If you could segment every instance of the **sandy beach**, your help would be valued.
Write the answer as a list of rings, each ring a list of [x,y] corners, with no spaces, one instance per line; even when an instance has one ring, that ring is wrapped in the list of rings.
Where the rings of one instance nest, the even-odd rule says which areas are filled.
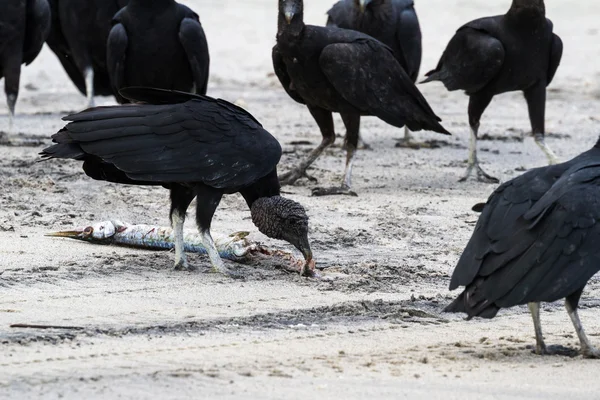
[[[286,271],[278,259],[228,265],[246,277],[241,281],[211,273],[207,256],[190,255],[197,272],[173,271],[173,254],[43,237],[45,233],[112,219],[168,227],[169,198],[165,189],[121,186],[88,179],[77,162],[53,161],[38,163],[38,153],[64,124],[61,117],[84,108],[85,99],[68,79],[53,53],[46,47],[32,65],[23,69],[15,128],[26,145],[0,147],[0,398],[97,399],[127,398],[315,399],[596,399],[600,396],[599,363],[577,355],[579,343],[562,303],[542,305],[542,322],[547,343],[573,349],[570,355],[541,357],[532,353],[535,343],[533,325],[526,306],[503,311],[493,320],[469,320],[440,312],[458,293],[448,292],[449,277],[479,217],[470,207],[486,199],[497,186],[475,182],[457,183],[466,166],[468,141],[467,96],[458,92],[449,93],[438,83],[418,86],[452,136],[416,132],[418,140],[438,140],[438,148],[415,150],[394,147],[404,132],[375,118],[363,118],[361,133],[372,149],[359,152],[352,181],[359,197],[310,197],[314,183],[304,180],[284,189],[285,195],[305,205],[310,219],[310,236],[321,279],[306,279]],[[211,77],[208,94],[244,105],[285,148],[279,171],[285,171],[319,143],[322,138],[308,110],[289,98],[272,72],[271,49],[276,39],[276,0],[182,0],[200,14],[211,52]],[[547,0],[547,14],[565,45],[562,63],[548,93],[546,109],[547,144],[565,161],[593,146],[600,132],[599,1]],[[481,127],[480,158],[485,171],[506,181],[548,161],[528,135],[530,128],[525,101],[519,92],[496,97],[484,116]],[[511,1],[467,0],[416,0],[422,28],[424,51],[421,75],[434,67],[456,28],[476,17],[505,13]],[[276,249],[295,251],[288,245],[259,234],[241,195],[225,196],[213,220],[212,230],[221,234],[249,230],[251,239]],[[338,183],[345,160],[342,120],[336,115],[338,141],[309,170],[321,186]],[[581,300],[581,318],[592,341],[600,346],[600,279],[592,278]],[[305,0],[305,20],[322,26],[330,1]],[[0,131],[9,128],[4,94],[0,96]],[[40,329],[10,328],[14,324],[68,326],[78,329]],[[113,98],[97,97],[97,105],[115,105]],[[192,206],[186,227],[194,229]]]

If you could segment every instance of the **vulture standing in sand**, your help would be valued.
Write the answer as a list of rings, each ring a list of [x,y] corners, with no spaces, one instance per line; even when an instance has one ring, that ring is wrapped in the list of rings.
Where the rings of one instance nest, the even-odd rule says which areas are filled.
[[[414,131],[425,129],[450,134],[439,124],[440,120],[434,113],[411,79],[394,57],[393,51],[379,41],[360,32],[332,27],[306,26],[303,21],[303,0],[279,0],[277,43],[273,49],[272,55],[275,72],[289,96],[296,101],[306,105],[320,128],[323,138],[321,144],[296,168],[282,176],[282,183],[291,184],[306,174],[306,170],[335,139],[332,112],[340,113],[347,130],[346,139],[347,158],[345,175],[341,187],[314,189],[313,195],[341,194],[354,194],[351,190],[351,172],[358,141],[361,116],[375,116],[392,125],[399,127],[407,126]]]
[[[9,131],[13,130],[13,120],[19,91],[21,67],[22,63],[28,65],[38,56],[48,35],[50,27],[50,10],[47,0],[22,0],[16,1],[2,0],[0,4],[0,79],[5,78],[4,84],[9,112]]]
[[[477,316],[488,318],[494,317],[500,309],[528,303],[534,323],[538,354],[544,354],[548,352],[543,340],[540,319],[540,302],[551,302],[564,298],[567,311],[573,323],[581,344],[581,352],[586,357],[599,358],[600,354],[588,341],[578,316],[577,309],[582,292],[589,279],[600,270],[600,158],[600,139],[592,149],[565,163],[534,169],[500,186],[490,197],[484,207],[471,239],[465,249],[452,276],[450,290],[464,285],[464,290],[456,300],[445,309],[449,312],[464,312],[471,318]]]
[[[224,273],[229,272],[220,258],[210,233],[211,220],[223,195],[240,192],[250,208],[252,220],[261,232],[272,238],[288,241],[304,254],[306,262],[302,270],[303,275],[312,275],[314,264],[308,238],[308,218],[303,207],[294,201],[281,197],[276,168],[282,153],[279,143],[249,113],[223,100],[185,93],[152,89],[132,88],[121,90],[121,95],[134,102],[150,103],[93,108],[65,118],[71,122],[53,136],[54,145],[41,152],[43,157],[82,160],[85,173],[94,179],[125,184],[162,186],[170,190],[171,198],[170,216],[175,234],[175,269],[187,269],[188,265],[183,249],[183,227],[186,211],[193,199],[197,198],[196,219],[201,236],[215,270]]]
[[[467,180],[474,168],[477,172],[477,179],[484,182],[498,182],[498,180],[484,172],[479,164],[476,151],[477,139],[481,116],[496,94],[512,91],[523,91],[527,103],[532,130],[535,141],[548,157],[550,164],[558,163],[557,158],[545,143],[545,115],[546,87],[551,83],[561,60],[563,47],[561,39],[553,33],[553,23],[545,17],[545,6],[543,0],[513,0],[512,5],[507,13],[503,15],[478,19],[468,23],[459,29],[446,48],[436,69],[426,74],[427,78],[424,82],[441,81],[449,91],[464,90],[469,97],[468,115],[471,132],[468,167],[461,181]]]
[[[422,56],[422,36],[419,21],[414,6],[413,0],[341,0],[332,7],[328,12],[327,26],[331,26],[359,31],[371,36],[390,47],[394,51],[394,56],[410,77],[412,81],[416,82],[419,72]],[[405,127],[404,144],[410,146],[412,139],[409,130]]]
[[[172,0],[130,0],[128,5],[119,11],[115,16],[108,40],[108,67],[111,83],[118,101],[124,103],[130,101],[117,93],[121,88],[135,86],[153,87],[202,94],[206,94],[209,74],[209,54],[207,41],[197,14],[187,7]]]
[[[80,92],[87,96],[88,107],[92,107],[94,103],[94,95],[111,96],[113,92],[110,82],[106,61],[107,53],[107,40],[111,27],[111,20],[120,9],[127,4],[128,0],[49,0],[52,12],[52,26],[47,42],[50,48],[55,54],[70,78]]]

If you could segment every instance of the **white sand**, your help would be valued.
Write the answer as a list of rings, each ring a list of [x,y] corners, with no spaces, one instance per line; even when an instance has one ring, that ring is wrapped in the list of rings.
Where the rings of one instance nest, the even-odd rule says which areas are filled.
[[[525,308],[508,309],[492,321],[463,321],[460,316],[439,314],[452,297],[447,290],[449,275],[470,235],[477,217],[469,208],[487,197],[495,186],[476,183],[456,184],[466,165],[467,145],[466,97],[460,93],[447,93],[439,83],[419,87],[454,136],[447,139],[431,133],[417,134],[420,139],[446,139],[453,146],[419,151],[393,148],[402,132],[371,117],[363,121],[363,135],[375,150],[359,152],[353,181],[359,197],[312,198],[308,181],[283,190],[306,206],[311,219],[311,237],[317,262],[326,268],[324,281],[307,280],[275,269],[276,264],[239,266],[247,279],[241,282],[210,274],[206,257],[190,257],[200,272],[184,273],[172,271],[172,254],[92,245],[43,237],[45,232],[112,218],[141,223],[168,225],[168,194],[163,189],[129,188],[89,180],[75,163],[35,163],[39,147],[0,147],[0,347],[0,398],[204,398],[293,399],[297,398],[524,399],[598,399],[597,362],[576,357],[539,357],[532,354],[533,328]],[[321,137],[307,110],[289,99],[272,75],[270,54],[276,27],[276,0],[185,1],[199,12],[208,37],[212,59],[210,94],[233,101],[243,99],[249,110],[280,140],[286,151],[281,170],[312,147],[291,145],[292,140],[308,140],[315,146]],[[548,95],[547,117],[548,144],[565,160],[592,146],[598,136],[598,27],[600,2],[551,0],[546,8],[565,44],[564,60]],[[61,115],[82,108],[86,100],[76,92],[52,53],[45,49],[35,63],[23,71],[16,128],[27,135],[48,137],[62,126]],[[416,3],[423,28],[425,49],[422,73],[434,67],[453,31],[469,19],[504,12],[510,1],[468,0],[421,0]],[[480,141],[480,156],[488,172],[507,180],[532,167],[544,165],[544,156],[529,138],[524,141]],[[513,138],[530,128],[521,94],[499,95],[485,114],[481,134]],[[239,195],[226,197],[214,218],[213,230],[225,233],[249,229],[252,238],[290,251],[289,245],[264,238],[251,223],[246,205]],[[577,348],[578,342],[561,304],[545,305],[542,317],[547,343]],[[581,317],[593,341],[600,345],[599,284],[595,278],[583,295]],[[321,158],[310,172],[325,186],[339,181],[345,157],[338,144]],[[306,20],[322,25],[330,1],[306,0]],[[8,328],[17,323],[77,326],[84,330],[45,330]],[[0,96],[0,130],[7,125],[4,97]],[[114,104],[111,98],[98,98],[99,104]],[[343,135],[339,117],[335,124]]]

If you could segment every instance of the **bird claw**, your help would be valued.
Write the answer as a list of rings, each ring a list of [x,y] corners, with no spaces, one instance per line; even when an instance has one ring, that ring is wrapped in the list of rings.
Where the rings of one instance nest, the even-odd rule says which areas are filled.
[[[279,176],[279,181],[282,186],[292,185],[298,180],[302,178],[307,178],[310,182],[317,183],[317,179],[307,174],[306,170],[300,170],[296,169],[287,172]]]
[[[312,189],[312,196],[317,197],[335,195],[345,195],[349,196],[358,197],[357,193],[353,191],[347,186],[340,187],[332,187],[326,188],[318,187]]]
[[[478,163],[476,163],[468,166],[466,173],[459,180],[459,182],[466,182],[471,175],[474,168],[476,168],[477,172],[477,181],[481,182],[486,183],[496,184],[500,182],[499,179],[492,176],[488,174],[480,167]]]
[[[405,148],[415,150],[419,150],[423,148],[431,149],[434,148],[434,144],[427,142],[421,142],[413,141],[412,138],[408,139],[403,138],[399,140],[398,141],[395,145],[396,148]]]
[[[193,266],[190,266],[187,261],[181,260],[175,264],[174,269],[176,271],[195,271],[197,268]]]
[[[581,349],[581,354],[583,358],[590,359],[600,359],[600,351],[597,349],[593,347],[586,347]]]

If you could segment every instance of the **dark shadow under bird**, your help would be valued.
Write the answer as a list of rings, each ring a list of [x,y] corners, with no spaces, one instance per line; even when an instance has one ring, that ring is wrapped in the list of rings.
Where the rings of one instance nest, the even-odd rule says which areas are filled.
[[[600,151],[600,139],[592,149],[565,163],[534,169],[500,186],[490,197],[484,206],[474,232],[461,257],[452,276],[450,291],[464,285],[464,290],[445,311],[466,313],[469,319],[473,317],[493,318],[500,309],[528,303],[534,322],[538,354],[549,353],[543,339],[539,314],[540,302],[551,302],[564,298],[567,311],[572,321],[581,344],[581,352],[586,357],[600,358],[600,352],[591,345],[584,332],[577,311],[581,294],[589,279],[600,270]]]
[[[469,97],[468,115],[471,132],[468,169],[460,181],[467,180],[475,168],[479,181],[495,183],[499,180],[484,172],[478,161],[476,148],[481,116],[495,95],[512,91],[523,91],[527,103],[532,130],[535,141],[545,154],[551,164],[558,163],[557,158],[544,141],[546,88],[551,83],[561,60],[563,47],[561,39],[553,32],[553,23],[545,17],[545,6],[543,0],[513,0],[510,10],[504,15],[483,18],[472,21],[460,28],[451,40],[443,54],[436,69],[426,74],[427,78],[424,82],[441,81],[449,91],[464,90]]]
[[[299,166],[282,176],[282,184],[289,184],[306,175],[306,170],[335,139],[332,112],[340,113],[347,130],[346,139],[346,170],[341,187],[314,189],[313,195],[339,194],[355,194],[351,190],[351,173],[358,142],[361,116],[375,116],[396,127],[406,126],[414,132],[425,129],[445,134],[449,134],[441,125],[438,118],[403,68],[394,57],[393,51],[381,42],[360,32],[332,27],[321,27],[303,24],[303,2],[299,0],[279,0],[279,7],[277,41],[272,54],[275,72],[289,96],[296,101],[307,106],[320,129],[323,138],[321,143]]]
[[[28,0],[24,1],[0,1],[0,79],[5,78],[4,84],[9,112],[9,132],[12,132],[14,115],[19,92],[21,68],[22,64],[29,65],[37,56],[41,50],[50,30],[50,10],[47,0]]]
[[[107,68],[107,41],[111,26],[112,18],[121,8],[127,4],[128,0],[49,0],[52,13],[52,26],[47,41],[50,48],[56,55],[72,82],[82,94],[86,95],[88,108],[94,105],[94,95],[108,96],[113,95]]]
[[[331,26],[360,31],[380,41],[392,49],[396,59],[408,74],[413,82],[417,81],[422,58],[422,36],[419,21],[414,6],[414,0],[340,0],[328,12],[327,26]],[[403,146],[416,147],[420,145],[416,143],[411,143],[412,139],[409,130],[405,126],[405,136],[403,142]]]
[[[197,14],[187,7],[172,0],[130,0],[128,5],[118,12],[113,21],[114,25],[109,33],[107,62],[112,87],[119,102],[124,103],[130,101],[119,95],[118,91],[124,87],[143,86],[202,94],[206,94],[209,75],[209,52],[206,37]]]
[[[308,237],[308,218],[303,207],[294,201],[281,197],[276,168],[282,153],[279,142],[259,124],[249,113],[226,101],[187,93],[144,88],[129,88],[121,91],[121,95],[135,102],[150,103],[94,108],[64,118],[71,122],[53,136],[54,145],[45,149],[41,154],[45,158],[73,159],[83,161],[84,172],[93,179],[125,184],[162,186],[170,190],[171,200],[170,216],[175,234],[175,265],[177,269],[188,269],[188,264],[184,253],[183,228],[186,211],[193,199],[197,199],[196,217],[199,230],[214,269],[224,273],[228,272],[218,253],[210,234],[211,221],[223,195],[239,192],[245,199],[251,211],[252,220],[261,232],[270,237],[291,242],[304,256],[307,261],[301,271],[303,275],[310,275],[314,265]]]

